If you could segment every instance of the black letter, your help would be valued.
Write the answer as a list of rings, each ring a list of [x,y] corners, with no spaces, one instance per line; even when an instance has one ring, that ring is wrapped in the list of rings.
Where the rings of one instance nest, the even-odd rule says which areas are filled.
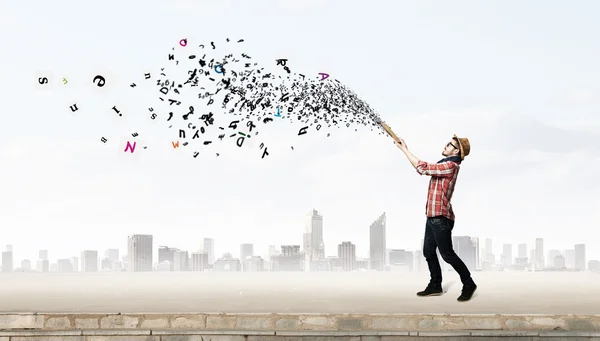
[[[179,131],[179,137],[181,138],[185,138],[185,131],[181,129]]]
[[[232,121],[229,126],[229,128],[231,128],[235,130],[236,128],[237,130],[237,123],[239,123],[239,121],[235,120],[237,121]]]
[[[103,76],[99,75],[98,74],[95,78],[94,76],[93,83],[94,83],[99,87],[103,87],[105,84],[105,78]],[[98,82],[95,81],[98,80]]]
[[[261,158],[263,158],[268,155],[270,154],[267,152],[268,147],[267,149],[266,147]]]
[[[48,78],[44,77],[42,78],[38,78],[39,85],[40,84],[47,84],[48,82]]]
[[[193,139],[198,138],[199,138],[199,130],[196,130],[195,135],[194,133]]]
[[[74,105],[70,106],[70,108],[72,111],[73,112],[77,111],[78,110],[77,105],[78,104],[72,104]]]
[[[299,136],[307,133],[307,131],[306,131],[308,127],[307,125],[306,127],[304,127],[300,129],[298,134]]]
[[[118,114],[120,115],[118,116],[122,116],[123,115],[119,113],[121,112],[115,107],[117,106],[113,106],[112,109]]]
[[[236,143],[238,147],[242,147],[245,137],[241,136],[237,139]]]
[[[159,91],[164,94],[166,94],[164,95],[168,94],[169,89],[166,87],[162,87]],[[165,91],[162,90],[164,89]]]

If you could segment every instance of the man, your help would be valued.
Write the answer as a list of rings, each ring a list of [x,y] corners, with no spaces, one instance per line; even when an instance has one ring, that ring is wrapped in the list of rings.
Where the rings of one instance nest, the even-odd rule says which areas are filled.
[[[477,287],[472,278],[469,270],[453,249],[452,240],[452,233],[455,217],[450,201],[453,193],[461,163],[470,152],[470,144],[468,138],[458,138],[455,134],[451,141],[446,144],[442,153],[445,158],[434,164],[421,161],[409,151],[403,139],[399,138],[394,142],[404,153],[419,174],[431,176],[428,191],[426,211],[427,216],[423,249],[423,253],[428,265],[431,279],[425,290],[417,293],[418,296],[437,296],[442,294],[442,273],[436,251],[438,248],[444,261],[451,265],[460,276],[463,287],[461,295],[457,298],[459,302],[470,300]]]

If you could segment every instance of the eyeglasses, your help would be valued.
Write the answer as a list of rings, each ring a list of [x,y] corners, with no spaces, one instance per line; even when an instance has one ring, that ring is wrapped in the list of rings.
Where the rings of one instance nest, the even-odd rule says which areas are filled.
[[[445,146],[447,147],[451,146],[455,149],[459,149],[459,148],[450,142]]]

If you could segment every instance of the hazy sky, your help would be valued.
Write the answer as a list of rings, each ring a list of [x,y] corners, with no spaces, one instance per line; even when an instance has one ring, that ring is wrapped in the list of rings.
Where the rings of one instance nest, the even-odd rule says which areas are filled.
[[[261,161],[259,149],[227,147],[217,159],[212,152],[193,159],[190,150],[169,147],[176,131],[150,124],[142,114],[122,125],[105,108],[118,105],[133,113],[143,113],[157,100],[146,88],[130,89],[128,83],[142,81],[144,73],[166,65],[167,53],[184,37],[194,44],[245,38],[244,52],[261,64],[274,66],[274,59],[287,58],[295,71],[314,75],[324,71],[354,90],[392,126],[416,156],[433,163],[441,158],[441,150],[453,133],[470,138],[473,150],[462,166],[453,200],[457,220],[453,234],[493,238],[497,255],[505,242],[532,244],[536,237],[545,237],[545,249],[564,249],[586,242],[588,259],[600,258],[597,175],[600,167],[600,45],[597,40],[599,3],[595,1],[371,1],[329,0],[243,1],[221,0],[121,1],[107,0],[100,2],[7,0],[0,2],[0,92],[3,99],[0,147],[0,245],[13,244],[17,262],[24,258],[37,259],[37,249],[51,249],[50,259],[78,256],[82,249],[120,248],[124,254],[128,234],[153,233],[155,248],[163,244],[196,252],[205,236],[215,238],[217,256],[229,251],[238,256],[240,243],[254,243],[257,254],[266,255],[270,244],[301,244],[306,214],[314,207],[324,215],[324,236],[327,256],[336,254],[338,242],[353,241],[361,258],[368,255],[369,224],[383,212],[387,212],[387,248],[417,249],[424,232],[427,177],[420,177],[390,139],[365,130],[336,129],[328,139],[321,133],[295,137],[294,127],[280,120],[260,133],[271,142],[270,156]],[[99,143],[101,135],[113,142],[134,129],[149,147],[140,156],[125,155],[118,146]],[[89,84],[97,73],[113,75],[109,94],[98,95]],[[40,91],[35,85],[37,74],[53,73],[53,90]],[[74,116],[67,107],[76,101],[83,110]]]

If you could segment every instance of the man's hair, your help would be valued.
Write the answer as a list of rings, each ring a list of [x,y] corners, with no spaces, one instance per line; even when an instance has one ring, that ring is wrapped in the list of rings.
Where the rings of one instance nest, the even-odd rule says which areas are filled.
[[[452,138],[455,142],[457,147],[460,147],[460,144],[457,138],[454,137]],[[458,152],[457,156],[460,157],[461,157],[461,153],[460,148],[458,148]]]

